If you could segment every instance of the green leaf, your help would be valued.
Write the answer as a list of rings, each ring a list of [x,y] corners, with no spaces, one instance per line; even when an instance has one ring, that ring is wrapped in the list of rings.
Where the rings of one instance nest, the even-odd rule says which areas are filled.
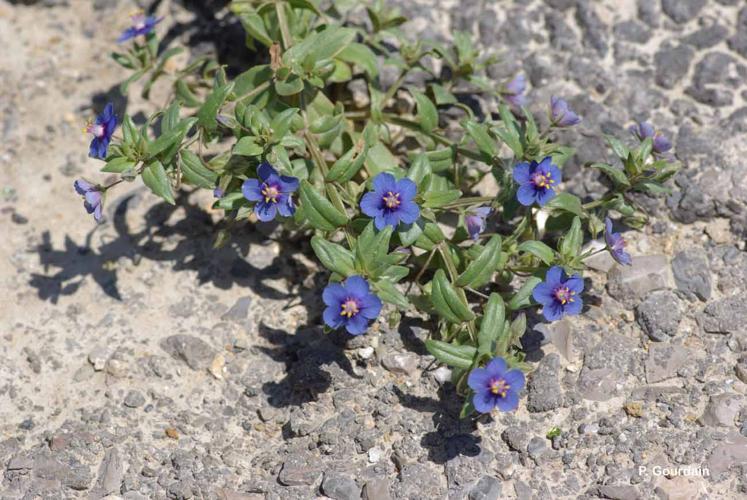
[[[176,83],[176,95],[179,101],[186,106],[192,108],[197,107],[202,103],[197,96],[189,87],[185,80],[179,79]]]
[[[351,43],[342,50],[337,56],[337,58],[352,64],[356,64],[366,72],[369,78],[374,79],[378,74],[378,61],[373,51],[366,45],[359,43]]]
[[[471,120],[462,121],[462,126],[470,137],[475,143],[480,151],[485,155],[487,161],[491,161],[494,157],[498,156],[498,146],[494,138],[491,137],[488,128],[485,124],[479,123]]]
[[[215,87],[210,95],[197,113],[198,122],[199,126],[209,131],[213,131],[217,129],[216,117],[221,107],[234,86],[233,82],[227,84]]]
[[[463,296],[459,294],[450,282],[449,282],[443,269],[437,270],[431,283],[431,300],[437,312],[445,319],[453,323],[459,323],[475,319],[475,315],[470,309]]]
[[[158,161],[154,161],[146,166],[143,171],[141,176],[144,183],[153,193],[159,196],[172,205],[175,204],[174,195],[170,181],[162,164]]]
[[[427,156],[421,153],[414,158],[408,170],[407,177],[420,186],[421,183],[426,176],[432,173],[430,163]]]
[[[153,141],[148,143],[146,147],[146,155],[149,159],[152,158],[166,150],[179,145],[188,131],[194,124],[196,120],[193,118],[188,118],[183,120],[174,128],[163,134]]]
[[[555,253],[552,248],[551,248],[544,243],[539,241],[535,241],[525,241],[518,246],[518,250],[521,252],[529,252],[538,258],[547,265],[551,265],[555,259]]]
[[[398,230],[398,234],[401,244],[405,247],[409,247],[420,237],[423,232],[424,223],[422,219],[416,221],[408,226],[400,225]]]
[[[511,299],[508,304],[508,308],[514,311],[531,305],[531,295],[536,285],[543,281],[541,279],[532,275],[527,280]]]
[[[304,88],[304,83],[300,76],[292,74],[285,80],[279,80],[275,82],[275,90],[278,95],[286,97],[287,96],[291,96],[300,93]]]
[[[466,370],[470,369],[473,365],[473,361],[477,351],[474,347],[467,345],[455,345],[437,340],[429,339],[425,341],[426,350],[438,360],[450,366]]]
[[[329,241],[319,236],[314,236],[311,240],[311,245],[320,262],[329,270],[346,277],[356,274],[353,254],[349,250],[338,244]]]
[[[315,188],[305,179],[301,184],[299,192],[301,202],[304,208],[304,213],[311,224],[318,229],[327,231],[331,231],[347,223],[348,219],[347,215],[341,212]]]
[[[318,7],[310,0],[288,0],[288,2],[292,7],[302,9],[306,9],[311,11],[318,15],[322,16],[322,14]]]
[[[495,270],[500,260],[501,252],[501,237],[498,235],[493,235],[474,261],[470,263],[462,274],[457,279],[455,283],[459,287],[470,286],[478,286],[485,282],[485,277],[489,277]]]
[[[240,22],[241,22],[244,28],[250,36],[269,48],[273,44],[273,40],[268,34],[262,17],[254,11],[243,11],[238,14]]]
[[[544,208],[564,210],[578,216],[584,216],[582,205],[580,200],[577,196],[564,192],[559,193],[546,204]]]
[[[277,141],[285,135],[291,127],[291,123],[298,113],[298,108],[288,108],[274,116],[270,124],[270,127],[272,131],[272,136],[273,140]]]
[[[330,59],[336,56],[352,43],[356,35],[356,31],[351,28],[347,28],[328,25],[326,29],[320,33],[314,42],[305,59],[316,62],[325,59]]]
[[[102,172],[113,173],[122,173],[135,167],[138,162],[133,161],[128,158],[124,157],[117,157],[108,161],[105,166],[101,170]]]
[[[502,297],[496,293],[492,293],[489,297],[488,301],[484,309],[484,313],[478,334],[478,352],[481,354],[494,355],[496,351],[497,340],[503,329],[505,317],[505,306]]]
[[[430,99],[425,94],[414,89],[408,89],[416,101],[417,109],[417,120],[421,127],[425,132],[430,132],[438,126],[438,112],[436,107]]]
[[[377,295],[381,300],[394,305],[402,309],[407,309],[410,305],[408,300],[404,294],[398,290],[394,284],[391,281],[384,279],[378,281],[372,282],[372,286]]]
[[[335,182],[339,182],[343,183],[348,181],[354,177],[363,166],[365,160],[368,152],[368,146],[364,142],[362,151],[359,151],[358,147],[354,146],[335,162],[330,169],[327,176],[327,180]]]
[[[623,160],[627,158],[630,152],[628,148],[620,141],[616,138],[609,135],[605,135],[605,138],[608,144],[612,149],[616,156]]]
[[[630,187],[630,183],[624,171],[611,165],[602,163],[595,163],[590,165],[590,167],[600,170],[604,173],[613,181],[615,185],[618,185],[626,187]]]
[[[205,166],[201,159],[194,153],[185,149],[180,152],[180,169],[185,180],[192,185],[208,189],[214,188],[217,180],[217,174]]]
[[[562,239],[559,249],[561,254],[566,257],[575,257],[579,254],[583,240],[583,232],[580,218],[575,216],[569,230]]]
[[[263,147],[257,143],[257,138],[250,136],[244,136],[233,146],[233,154],[237,155],[254,157],[262,155],[264,151]]]
[[[400,281],[408,275],[410,271],[409,267],[403,266],[395,265],[388,268],[382,273],[381,277],[392,282],[392,283],[396,283]]]
[[[449,190],[445,191],[428,191],[423,194],[423,206],[427,208],[438,208],[457,200],[462,196],[462,192],[458,190]]]

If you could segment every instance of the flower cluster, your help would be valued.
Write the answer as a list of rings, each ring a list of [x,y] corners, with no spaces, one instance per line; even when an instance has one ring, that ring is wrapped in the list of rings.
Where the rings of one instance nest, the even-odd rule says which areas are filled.
[[[105,161],[103,172],[121,177],[104,186],[78,179],[74,186],[88,212],[101,221],[105,193],[116,184],[139,180],[166,203],[179,203],[175,191],[184,185],[207,190],[215,212],[225,217],[214,244],[223,245],[246,224],[274,222],[271,234],[297,242],[305,238],[329,277],[322,293],[324,331],[339,330],[355,336],[395,328],[402,317],[414,313],[430,319],[425,347],[438,361],[453,367],[454,387],[466,400],[462,414],[516,410],[530,365],[524,358],[520,341],[529,321],[554,321],[583,313],[586,259],[593,254],[582,243],[601,234],[607,251],[620,264],[629,265],[632,259],[619,228],[641,228],[646,218],[635,192],[658,194],[676,171],[669,140],[649,123],[639,123],[630,129],[638,141],[605,136],[615,160],[587,165],[610,179],[605,191],[582,198],[560,190],[569,173],[565,163],[576,161],[572,148],[557,142],[583,120],[564,97],[551,96],[545,119],[537,120],[529,109],[531,91],[523,73],[495,83],[486,74],[492,59],[460,36],[455,45],[413,46],[396,27],[401,20],[378,3],[365,11],[371,21],[352,28],[335,17],[322,17],[303,2],[276,0],[272,16],[258,2],[234,2],[233,11],[246,29],[248,49],[258,53],[255,60],[233,79],[218,62],[201,58],[176,62],[179,46],[163,50],[155,29],[164,18],[138,12],[117,42],[129,42],[111,57],[133,74],[120,85],[123,93],[143,78],[141,95],[147,99],[151,90],[163,85],[170,101],[136,125],[130,116],[116,116],[110,103],[85,130],[92,135],[89,156]],[[499,111],[486,117],[473,117],[453,91],[467,85]],[[439,54],[447,80],[436,77],[425,86],[412,76],[432,54]],[[345,91],[353,76],[362,79],[372,98],[359,103]],[[394,83],[376,76],[382,60],[390,60],[402,74]],[[416,106],[391,106],[392,98],[407,91]],[[541,318],[525,313],[526,309],[541,311]],[[376,32],[364,33],[363,26],[377,27]]]

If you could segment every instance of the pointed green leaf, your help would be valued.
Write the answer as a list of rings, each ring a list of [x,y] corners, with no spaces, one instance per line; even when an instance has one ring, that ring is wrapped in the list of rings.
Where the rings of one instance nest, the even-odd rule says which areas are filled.
[[[174,195],[170,181],[162,164],[158,161],[154,161],[145,167],[141,175],[144,183],[153,193],[159,196],[172,205],[175,204]]]

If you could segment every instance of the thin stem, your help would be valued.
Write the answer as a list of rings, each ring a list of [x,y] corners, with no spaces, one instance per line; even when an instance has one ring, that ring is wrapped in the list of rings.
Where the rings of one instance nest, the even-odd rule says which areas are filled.
[[[244,100],[255,96],[268,88],[270,84],[270,80],[264,82],[256,87],[254,89],[238,99],[237,99],[236,103],[240,102]]]
[[[285,50],[289,49],[292,45],[293,41],[290,31],[285,11],[285,2],[276,1],[275,8],[281,33],[283,44]]]
[[[495,197],[465,197],[453,202],[443,205],[441,208],[445,209],[454,208],[476,204],[490,202],[494,201]]]

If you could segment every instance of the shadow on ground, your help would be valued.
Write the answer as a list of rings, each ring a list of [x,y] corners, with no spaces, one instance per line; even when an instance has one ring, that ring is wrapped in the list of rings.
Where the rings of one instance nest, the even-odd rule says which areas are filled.
[[[144,217],[143,229],[134,233],[128,226],[126,220],[128,210],[139,203],[144,193],[144,189],[126,196],[116,203],[112,219],[116,236],[100,235],[100,244],[92,245],[95,234],[104,230],[104,226],[96,226],[87,236],[84,242],[79,243],[66,236],[64,248],[56,249],[52,246],[50,232],[42,233],[42,243],[35,247],[45,274],[32,274],[30,285],[35,288],[40,298],[56,303],[62,295],[73,295],[87,277],[92,278],[108,296],[119,300],[123,298],[118,285],[117,268],[121,259],[128,260],[136,265],[143,259],[171,263],[173,271],[196,271],[198,284],[211,283],[218,288],[228,289],[235,285],[248,288],[263,298],[282,300],[297,297],[297,293],[284,293],[265,283],[268,279],[287,278],[292,288],[310,275],[311,271],[290,258],[301,250],[295,242],[286,238],[279,240],[280,252],[262,258],[259,266],[246,257],[253,245],[258,245],[261,255],[268,237],[260,233],[251,224],[233,230],[231,242],[219,249],[213,248],[213,241],[218,227],[201,207],[189,201],[187,193],[179,194],[176,205],[160,203],[148,209]],[[52,269],[59,269],[50,275]]]

